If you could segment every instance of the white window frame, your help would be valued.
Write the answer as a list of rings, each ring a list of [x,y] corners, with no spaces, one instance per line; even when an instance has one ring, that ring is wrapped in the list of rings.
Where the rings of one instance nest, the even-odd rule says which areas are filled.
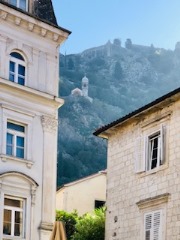
[[[16,153],[17,147],[17,137],[20,136],[18,137],[23,137],[24,139],[24,157],[21,159],[25,159],[27,154],[26,153],[26,140],[27,142],[26,138],[27,138],[26,136],[27,126],[13,121],[9,121],[8,119],[7,124],[9,123],[16,124],[16,125],[24,127],[24,132],[21,132],[17,130],[9,129],[7,126],[7,133],[11,134],[12,136],[13,134],[13,147],[12,145],[13,152],[12,156],[17,157],[17,151]],[[6,147],[7,145],[7,136],[6,138]],[[8,156],[7,152],[6,153]]]
[[[152,131],[147,134],[147,132],[146,131],[143,135],[142,133],[137,136],[136,141],[134,146],[135,156],[134,154],[135,164],[135,172],[138,173],[155,171],[164,165],[165,165],[166,157],[165,155],[166,151],[166,127],[165,125],[161,125],[158,129],[156,126],[156,128],[152,133]],[[152,160],[151,149],[151,139],[158,134],[159,134],[158,143],[158,148],[157,163],[156,167],[152,168],[150,167],[151,165]]]
[[[162,136],[160,131],[156,132],[155,134],[148,136],[148,150],[147,154],[148,154],[146,166],[147,166],[146,170],[148,171],[153,169],[152,165],[153,163],[153,152],[155,149],[154,144],[155,146],[155,141],[157,141],[157,147],[156,158],[157,164],[156,162],[156,167],[153,168],[155,168],[160,166],[161,164],[161,140]]]
[[[10,55],[9,62],[9,75],[10,73],[14,75],[14,82],[18,84],[19,84],[18,81],[18,77],[20,76],[24,78],[24,85],[21,86],[27,85],[26,84],[26,64],[24,60],[21,60]],[[18,74],[18,68],[20,64],[21,66],[25,67],[25,75],[23,76]],[[13,62],[15,65],[15,72],[11,72],[10,69],[10,62]],[[21,53],[17,52],[19,54],[24,58],[24,57]]]
[[[0,156],[2,161],[5,162],[10,161],[14,162],[14,161],[18,162],[27,166],[27,168],[31,168],[34,163],[33,159],[31,158],[33,157],[32,152],[32,147],[33,143],[32,142],[33,132],[32,127],[33,129],[33,118],[36,117],[32,114],[28,113],[25,114],[23,111],[23,113],[17,109],[15,110],[12,106],[12,109],[10,106],[2,105],[0,108],[1,112],[1,116],[0,117],[2,125],[0,129],[0,133],[2,134],[2,142],[0,142]],[[6,152],[6,144],[7,126],[7,122],[13,122],[26,127],[25,132],[25,153],[24,158],[18,158],[15,156],[7,155]]]
[[[26,201],[25,199],[16,197],[10,196],[5,195],[4,198],[5,201],[5,197],[7,199],[17,200],[18,202],[18,200],[23,202],[23,208],[16,207],[10,206],[4,204],[3,207],[3,226],[4,224],[4,210],[10,210],[11,212],[11,235],[8,235],[3,233],[3,239],[9,239],[10,236],[13,240],[14,238],[16,239],[20,239],[25,238],[25,226],[26,218],[25,220],[26,212]],[[16,210],[17,212],[21,212],[23,213],[22,216],[23,216],[22,219],[22,235],[18,236],[15,236],[14,233],[15,218],[15,214]]]
[[[26,0],[26,9],[21,8],[20,5],[20,0],[16,0],[16,5],[13,5],[10,0],[8,0],[8,3],[11,4],[16,7],[21,9],[25,11],[28,11],[28,0]]]
[[[144,240],[162,240],[163,233],[162,230],[162,210],[158,210],[150,212],[144,214]],[[147,230],[149,232],[149,236],[148,238],[146,234]]]
[[[34,226],[35,216],[36,197],[36,191],[38,186],[36,182],[31,178],[27,176],[24,174],[16,172],[10,172],[8,173],[0,174],[0,181],[1,185],[0,192],[0,239],[4,239],[11,240],[9,239],[18,240],[34,240],[34,230],[33,232]],[[22,199],[25,201],[24,210],[25,208],[24,215],[25,213],[24,222],[24,237],[19,237],[17,236],[13,237],[5,235],[5,239],[3,236],[3,221],[4,201],[4,197],[6,197],[18,199]]]
[[[147,136],[145,142],[145,147],[144,151],[145,153],[145,157],[146,171],[151,171],[151,170],[159,168],[160,166],[164,164],[165,160],[164,151],[165,153],[165,126],[163,125],[162,124],[159,130],[152,133]],[[157,162],[156,167],[152,168],[151,166],[152,162],[152,147],[151,143],[153,139],[155,136],[158,141],[157,158]]]

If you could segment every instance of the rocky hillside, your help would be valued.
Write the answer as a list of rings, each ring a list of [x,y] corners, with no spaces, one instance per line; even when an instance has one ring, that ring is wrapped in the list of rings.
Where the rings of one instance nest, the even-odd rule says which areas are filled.
[[[133,44],[128,38],[123,48],[119,39],[115,39],[112,44],[109,40],[105,45],[98,47],[89,49],[79,54],[60,56],[60,88],[59,93],[65,100],[65,104],[59,111],[60,124],[59,125],[58,158],[58,186],[73,180],[75,180],[106,168],[106,141],[93,136],[92,134],[95,129],[116,119],[138,108],[143,105],[180,86],[180,43],[177,43],[174,51],[157,48],[153,46],[142,46]],[[89,98],[81,96],[81,81],[85,74],[89,80],[88,94]],[[71,94],[72,89],[76,89],[75,94]]]

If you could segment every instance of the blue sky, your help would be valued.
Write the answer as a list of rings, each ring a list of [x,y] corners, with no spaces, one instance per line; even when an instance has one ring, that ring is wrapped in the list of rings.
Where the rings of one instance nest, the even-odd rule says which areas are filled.
[[[123,46],[127,38],[131,38],[132,42],[136,44],[147,45],[151,45],[152,42],[155,47],[162,47],[166,49],[173,49],[177,41],[180,41],[180,0],[52,0],[57,19],[60,26],[72,31],[72,33],[66,42],[62,46],[60,51],[64,54],[79,53],[86,49],[104,44],[109,40],[113,41],[114,38],[120,38]]]

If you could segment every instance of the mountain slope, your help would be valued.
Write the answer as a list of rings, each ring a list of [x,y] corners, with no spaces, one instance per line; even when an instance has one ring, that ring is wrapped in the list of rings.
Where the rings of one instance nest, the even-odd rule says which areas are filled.
[[[93,136],[92,134],[95,129],[116,119],[132,111],[162,95],[180,86],[180,49],[178,43],[174,51],[157,48],[137,45],[133,44],[129,38],[126,42],[126,47],[121,47],[121,42],[116,38],[113,43],[109,42],[105,45],[87,50],[80,54],[72,55],[60,56],[60,94],[65,100],[65,104],[59,111],[60,124],[59,127],[58,153],[58,185],[77,179],[106,168],[106,141]],[[71,95],[71,91],[76,88],[81,88],[81,81],[85,73],[89,80],[89,95],[93,100],[92,102],[82,96],[75,96]]]

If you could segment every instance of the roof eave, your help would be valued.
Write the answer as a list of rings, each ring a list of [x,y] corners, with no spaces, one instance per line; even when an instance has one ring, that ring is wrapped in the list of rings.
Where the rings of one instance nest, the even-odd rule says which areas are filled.
[[[158,107],[159,109],[163,102],[165,105],[169,104],[176,100],[176,98],[180,99],[180,88],[178,88],[173,91],[159,98],[140,108],[117,120],[96,130],[93,134],[93,135],[104,138],[108,139],[116,130],[117,128],[118,127],[136,119],[136,120],[140,118],[142,119],[142,116],[153,109],[154,109]]]
[[[35,19],[36,20],[43,22],[51,26],[56,28],[57,29],[62,31],[68,34],[69,36],[72,32],[64,28],[54,24],[50,22],[40,18],[26,11],[23,11],[23,10],[12,5],[7,3],[8,2],[5,2],[1,0],[0,0],[0,4],[2,4],[17,11],[22,13],[26,15],[27,16],[29,16]]]

